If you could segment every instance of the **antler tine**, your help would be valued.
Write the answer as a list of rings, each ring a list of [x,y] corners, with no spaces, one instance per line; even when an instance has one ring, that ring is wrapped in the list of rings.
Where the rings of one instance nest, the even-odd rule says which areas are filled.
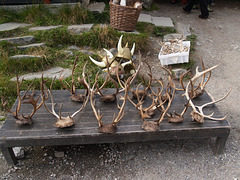
[[[182,87],[182,89],[177,88],[175,87],[176,90],[181,91],[185,91],[185,88],[183,84],[183,78],[192,70],[189,70],[185,72],[186,73],[181,74],[180,79],[180,83]]]
[[[65,85],[63,82],[63,77],[64,79],[65,73],[62,77],[63,70],[62,70],[59,76],[60,84],[61,82],[62,86],[70,92],[72,93],[71,89],[70,89],[66,86]]]
[[[125,83],[125,93],[123,102],[118,114],[116,118],[114,118],[113,123],[113,125],[115,125],[123,118],[124,114],[124,106],[125,106],[128,95],[128,88],[131,78],[133,78],[133,76],[130,76]]]
[[[157,97],[161,94],[162,94],[163,90],[163,82],[161,80],[157,79],[153,79],[153,81],[157,81],[161,86],[162,87],[160,91],[156,94],[152,89],[150,86],[150,89],[154,96],[158,96]],[[158,87],[158,89],[159,89],[159,88]]]
[[[86,106],[89,99],[89,95],[86,96],[88,97],[84,97],[84,100],[82,105],[81,108],[71,115],[71,119],[72,118],[77,114],[83,110]]]
[[[114,86],[115,84],[116,90],[115,94],[116,96],[119,92],[119,88],[117,83],[111,76],[110,78],[111,82],[113,82]]]
[[[99,109],[97,113],[95,106],[95,101],[93,102],[94,91],[95,85],[96,87],[99,72],[99,70],[97,74],[96,73],[95,81],[91,89],[90,94],[90,100],[91,106],[95,115],[96,119],[97,118],[99,125],[100,128],[102,125],[102,124],[101,120],[104,114],[100,115],[100,111]]]
[[[55,111],[54,109],[54,105],[55,105],[53,100],[52,91],[53,82],[54,82],[56,77],[55,76],[52,80],[51,84],[50,89],[48,89],[49,94],[50,96],[52,107],[52,111],[48,109],[48,108],[45,103],[46,102],[43,103],[45,108],[46,108],[47,111],[59,119],[59,117]],[[44,96],[46,95],[41,95]]]
[[[82,83],[85,87],[87,90],[85,97],[86,95],[87,97],[89,90],[90,92],[90,86],[87,82],[86,80],[85,71],[87,63],[88,62],[86,62],[83,68],[82,76],[83,78],[83,83]]]
[[[210,115],[204,115],[203,110],[203,108],[209,105],[216,103],[225,99],[230,93],[232,89],[230,89],[223,97],[219,99],[214,101],[213,99],[211,102],[206,103],[201,106],[196,106],[194,107],[198,108],[199,112],[199,114],[203,116],[204,117],[208,118],[212,120],[225,120],[227,116],[226,114],[223,118],[216,118],[212,117],[214,113],[213,113]]]
[[[24,79],[23,77],[19,83],[19,79],[18,75],[16,76],[17,82],[17,90],[18,100],[18,104],[16,108],[16,112],[15,115],[18,119],[18,115],[20,110],[21,104],[24,99],[25,98],[27,93],[30,89],[32,85],[34,82],[34,81],[30,84],[31,85],[27,87],[29,88],[27,89],[22,97],[20,95],[20,86],[21,86]]]
[[[151,86],[152,82],[152,71],[150,65],[146,62],[145,62],[147,65],[149,69],[149,73],[148,74],[150,78],[149,81],[149,83],[145,90],[147,91]]]
[[[119,65],[120,64],[122,60],[120,62],[118,65],[117,70],[117,79],[120,86],[124,91],[124,87],[119,77]]]
[[[76,66],[76,62],[78,58],[78,56],[77,56],[74,61],[74,63],[72,71],[72,79],[71,90],[71,94],[75,94],[76,88],[75,90],[74,77],[74,72],[77,65]]]
[[[168,92],[167,95],[169,100],[167,108],[165,109],[158,121],[158,123],[159,125],[162,121],[165,115],[166,114],[167,114],[168,109],[169,109],[174,98],[175,93],[175,89],[173,89],[172,98],[170,96]]]
[[[16,113],[13,112],[6,107],[6,106],[8,102],[7,99],[5,102],[3,98],[1,98],[2,107],[7,111],[12,114],[14,115],[12,116],[16,116]]]

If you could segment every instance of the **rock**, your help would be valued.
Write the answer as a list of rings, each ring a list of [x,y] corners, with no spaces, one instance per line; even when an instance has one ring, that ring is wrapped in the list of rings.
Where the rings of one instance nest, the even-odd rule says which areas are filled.
[[[0,43],[2,41],[6,41],[13,44],[19,45],[23,45],[33,43],[35,42],[35,37],[33,36],[24,36],[22,37],[18,37],[8,38],[4,38],[0,39]]]
[[[74,56],[74,53],[71,51],[65,50],[64,52],[70,56]]]
[[[171,18],[167,17],[152,17],[152,22],[155,26],[166,27],[172,27],[173,29],[174,26],[172,21]]]
[[[179,22],[177,22],[176,26],[177,32],[181,33],[182,34],[184,39],[186,39],[187,36],[191,35],[191,33],[190,26],[188,25],[183,24]]]
[[[89,56],[93,55],[93,53],[87,50],[80,50],[78,51],[84,54],[89,55],[91,55]]]
[[[65,74],[64,78],[66,78],[70,76],[71,76],[72,71],[69,69],[65,69],[61,67],[54,67],[56,68],[52,68],[42,72],[31,73],[23,75],[18,78],[22,79],[24,77],[25,80],[31,80],[36,79],[34,78],[40,79],[42,75],[43,72],[44,76],[44,77],[49,78],[59,77],[59,76],[62,70],[64,75]],[[16,81],[16,77],[15,77],[10,80],[12,81]]]
[[[24,151],[22,147],[14,147],[13,150],[14,153],[17,158],[19,158],[19,159],[24,157]]]
[[[29,31],[46,31],[54,29],[61,27],[63,26],[61,25],[57,25],[59,26],[42,26],[30,28]]]
[[[174,34],[168,34],[163,37],[163,41],[168,41],[174,39],[179,39],[183,36],[182,35],[177,33],[172,33]]]
[[[186,72],[188,71],[185,69],[177,68],[179,69],[173,69],[172,72],[173,70],[173,74],[176,79],[180,79],[181,75],[185,73]]]
[[[153,0],[143,0],[143,7],[147,9],[150,9],[153,2]]]
[[[30,48],[44,47],[47,45],[44,43],[34,43],[36,44],[32,44],[20,46],[17,47],[18,49],[23,50]]]
[[[38,59],[42,58],[42,56],[28,55],[17,55],[9,57],[9,60],[17,59],[21,60],[22,59],[35,58],[40,58]]]
[[[70,46],[66,49],[71,50],[80,50],[80,48],[76,46]]]
[[[55,157],[62,158],[64,157],[64,152],[62,151],[54,151],[54,153]]]
[[[91,27],[92,29],[93,24],[83,24],[81,25],[72,25],[67,28],[69,29],[67,29],[70,34],[76,34],[80,35],[81,33],[90,31]]]
[[[26,26],[31,26],[31,24],[22,23],[8,22],[10,23],[6,23],[0,24],[0,32],[3,31],[8,31],[13,30],[19,28],[28,27]]]

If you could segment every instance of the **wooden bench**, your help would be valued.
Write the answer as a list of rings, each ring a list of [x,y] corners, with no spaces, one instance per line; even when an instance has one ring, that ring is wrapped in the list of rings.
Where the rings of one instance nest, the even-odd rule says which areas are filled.
[[[8,115],[0,131],[0,147],[7,162],[11,165],[15,165],[17,161],[12,149],[13,147],[36,146],[47,146],[68,145],[89,144],[106,143],[129,142],[139,142],[161,140],[184,139],[217,137],[214,150],[215,155],[223,152],[227,138],[230,132],[230,126],[227,120],[221,121],[215,121],[207,120],[202,124],[195,122],[193,122],[190,116],[191,108],[188,108],[188,110],[184,116],[185,118],[184,122],[176,124],[168,123],[165,118],[160,125],[159,131],[155,132],[147,132],[141,129],[142,122],[136,109],[127,101],[125,108],[125,115],[124,117],[117,126],[117,132],[114,134],[106,134],[98,133],[98,124],[91,108],[90,102],[82,112],[75,116],[75,124],[73,127],[62,129],[58,129],[52,125],[56,122],[56,118],[53,115],[49,114],[43,106],[37,111],[33,117],[33,125],[18,126],[11,114]],[[69,99],[70,95],[68,91],[62,90],[53,91],[54,100],[56,104],[55,109],[58,114],[59,104],[63,102],[62,115],[65,116],[72,113],[77,110],[80,105],[79,103],[73,102]],[[101,112],[104,113],[103,123],[111,123],[114,112],[118,113],[116,103],[104,104],[96,100],[96,109],[100,108]],[[182,92],[176,92],[175,98],[170,109],[171,113],[174,109],[177,112],[181,112],[186,102],[185,97],[182,97]],[[215,113],[215,117],[222,117],[218,109],[214,104],[210,107],[206,107],[205,111],[207,115],[214,111]],[[206,93],[193,102],[199,105],[211,101],[209,97]],[[28,104],[23,104],[21,108],[23,114],[29,114],[32,110],[32,106]],[[157,112],[152,120],[157,120],[159,116],[159,112]],[[105,93],[109,93],[113,91],[112,89],[107,89]],[[16,107],[17,101],[16,101],[12,109],[14,112]],[[50,102],[49,100],[45,103],[50,107]],[[148,100],[147,104],[152,103]]]

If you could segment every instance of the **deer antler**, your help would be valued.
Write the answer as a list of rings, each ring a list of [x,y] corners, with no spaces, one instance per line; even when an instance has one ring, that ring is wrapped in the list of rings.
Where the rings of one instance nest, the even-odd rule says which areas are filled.
[[[117,129],[116,124],[123,118],[124,114],[124,110],[123,110],[126,103],[126,101],[128,93],[127,89],[128,89],[130,81],[133,76],[129,77],[124,86],[125,87],[125,91],[124,100],[121,107],[118,109],[120,109],[118,114],[115,118],[115,113],[113,117],[113,122],[110,124],[103,124],[101,120],[104,114],[101,115],[100,110],[97,111],[95,107],[95,101],[93,101],[94,91],[94,89],[97,83],[97,77],[99,73],[100,72],[98,72],[95,78],[95,82],[92,87],[90,93],[91,91],[91,95],[90,100],[93,111],[95,116],[98,121],[99,127],[98,126],[98,131],[102,133],[115,133]]]
[[[16,108],[16,112],[12,112],[12,111],[6,108],[7,102],[7,101],[4,102],[2,98],[1,102],[2,100],[2,105],[4,109],[5,109],[12,114],[13,114],[13,116],[16,120],[16,122],[18,125],[31,124],[33,123],[32,117],[38,109],[42,106],[43,102],[43,100],[37,107],[37,103],[40,97],[40,94],[35,101],[34,97],[35,93],[31,93],[33,94],[27,96],[27,94],[34,82],[34,81],[30,84],[22,97],[20,95],[20,88],[24,79],[22,78],[19,82],[19,78],[17,75],[17,88],[18,104]],[[24,116],[23,113],[20,117],[19,114],[19,112],[21,108],[21,104],[23,103],[28,103],[32,104],[34,109],[33,110],[31,114],[27,116]],[[23,101],[26,100],[28,101]]]
[[[65,73],[62,77],[62,72],[60,73],[59,78],[60,82],[64,88],[68,90],[71,94],[70,100],[71,99],[72,101],[79,102],[83,102],[85,98],[86,95],[87,97],[87,90],[85,95],[79,93],[79,94],[76,93],[76,89],[74,77],[74,72],[77,66],[76,62],[78,58],[77,56],[74,61],[74,63],[72,71],[72,80],[71,85],[68,85],[72,87],[71,88],[67,87],[63,82],[63,77],[64,79]],[[86,84],[79,78],[78,77],[79,82],[87,89]],[[85,70],[85,65],[84,68]],[[65,83],[67,83],[66,81]]]
[[[90,96],[85,96],[82,106],[75,112],[73,114],[66,117],[63,117],[61,114],[62,104],[60,105],[59,116],[55,111],[54,106],[55,106],[52,93],[52,89],[53,83],[55,79],[55,77],[52,81],[50,88],[50,90],[48,89],[49,94],[50,96],[52,108],[51,109],[53,110],[49,110],[44,101],[44,105],[47,111],[53,115],[57,118],[57,122],[53,125],[59,128],[72,127],[70,126],[74,125],[74,119],[73,119],[75,115],[82,111],[85,107],[88,101],[89,97]],[[42,91],[42,96],[44,100],[45,100],[49,97],[45,98],[44,88],[46,91],[46,86],[44,81],[43,78],[43,74],[42,77],[41,85]],[[84,75],[84,72],[83,73]]]
[[[197,87],[194,88],[195,84],[195,81],[192,81],[191,84],[191,89],[189,94],[191,99],[194,99],[200,96],[204,93],[205,89],[204,89],[206,85],[210,79],[211,75],[211,71],[209,71],[209,74],[206,81],[205,76],[205,74],[203,75],[201,83],[199,83]],[[186,90],[183,84],[183,79],[190,70],[188,70],[188,71],[181,75],[180,80],[180,84],[181,82],[182,89],[177,88],[175,87],[176,90],[181,91],[186,91]],[[201,57],[200,56],[202,67],[203,72],[205,70],[205,66],[203,61]]]
[[[207,118],[211,120],[225,120],[227,116],[227,115],[222,118],[217,118],[211,117],[215,114],[213,113],[209,115],[204,115],[203,110],[204,107],[211,104],[216,103],[226,98],[229,94],[231,90],[223,97],[216,101],[212,99],[212,102],[207,103],[201,106],[195,106],[192,101],[189,94],[188,89],[191,83],[196,80],[200,77],[218,67],[218,65],[217,65],[200,72],[198,70],[198,66],[196,69],[196,73],[194,77],[190,80],[186,87],[186,89],[185,94],[184,94],[189,102],[189,105],[192,107],[193,111],[191,113],[193,121],[194,120],[200,123],[202,123],[204,122],[204,118]]]

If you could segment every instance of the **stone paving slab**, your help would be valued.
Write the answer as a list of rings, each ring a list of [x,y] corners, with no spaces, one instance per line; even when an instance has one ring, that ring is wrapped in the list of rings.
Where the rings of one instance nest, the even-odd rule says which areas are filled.
[[[40,79],[42,75],[42,73],[44,74],[44,78],[50,78],[59,77],[59,76],[62,70],[64,75],[65,74],[64,78],[66,78],[70,76],[71,76],[72,72],[73,71],[69,69],[65,69],[61,67],[55,67],[50,69],[49,69],[45,71],[33,73],[26,74],[19,77],[20,79],[24,77],[25,80],[32,80],[36,78],[36,79]],[[16,77],[15,77],[10,80],[12,81],[16,81]]]
[[[0,24],[0,32],[3,31],[7,31],[14,30],[14,29],[26,27],[31,26],[31,24],[22,23],[8,22],[10,23],[6,23]]]
[[[17,59],[22,60],[20,59],[34,58],[42,58],[42,56],[30,55],[17,55],[9,57],[10,60]]]
[[[31,44],[22,46],[17,46],[18,49],[23,50],[30,48],[43,47],[47,46],[46,45],[45,43],[33,43],[35,44]]]
[[[42,26],[29,28],[29,31],[46,31],[54,29],[61,27],[63,26],[61,25],[57,25],[59,26]]]
[[[83,24],[79,25],[72,25],[67,28],[68,32],[71,34],[78,34],[78,35],[84,32],[90,31],[91,27],[92,29],[93,24]]]
[[[172,18],[166,17],[152,17],[152,22],[155,26],[166,27],[174,27],[173,23],[171,19]]]
[[[147,14],[140,14],[138,20],[138,22],[143,22],[152,23],[152,16]]]
[[[95,2],[91,4],[86,8],[89,10],[89,11],[102,13],[104,11],[105,7],[106,6],[104,2]]]
[[[2,41],[6,41],[10,43],[12,43],[18,45],[24,45],[32,43],[36,42],[35,41],[35,37],[33,36],[23,36],[21,37],[5,38],[0,39],[0,43]]]

